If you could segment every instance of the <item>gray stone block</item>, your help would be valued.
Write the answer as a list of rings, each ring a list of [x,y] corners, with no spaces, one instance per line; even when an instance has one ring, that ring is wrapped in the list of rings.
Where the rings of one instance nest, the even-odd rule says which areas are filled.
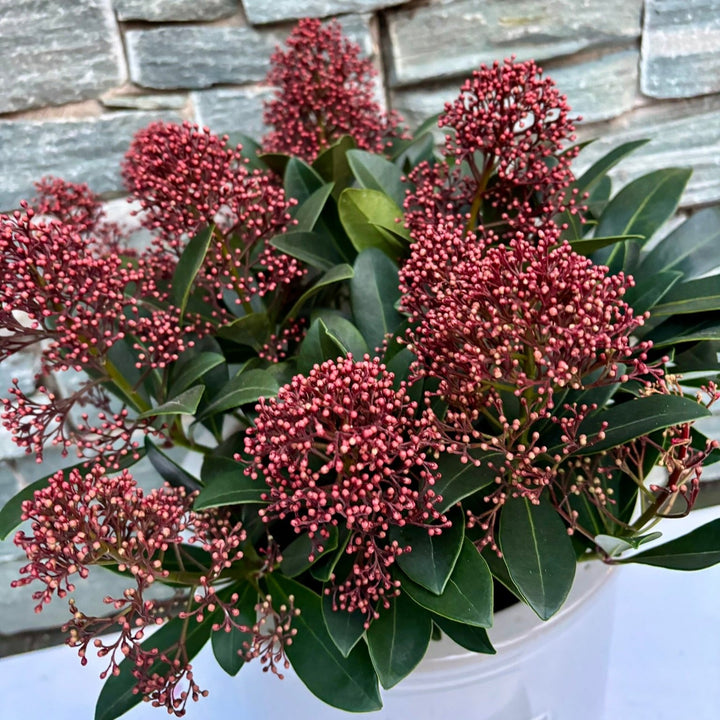
[[[21,200],[32,197],[35,193],[32,183],[47,175],[55,175],[74,182],[86,182],[96,193],[109,193],[121,191],[120,162],[135,132],[157,119],[179,122],[181,118],[173,112],[161,113],[130,112],[113,114],[82,120],[48,121],[0,121],[0,177],[4,178],[0,190],[0,209],[16,208]]]
[[[696,96],[720,91],[720,0],[646,0],[642,46],[641,87],[643,93],[654,98],[675,98]]]
[[[68,103],[98,96],[104,91],[123,82],[125,75],[120,38],[109,0],[74,0],[70,2],[47,2],[43,0],[16,0],[0,3],[0,87],[0,112],[11,112],[28,108]]]
[[[681,204],[686,207],[720,201],[720,97],[714,96],[691,101],[660,103],[640,108],[604,126],[601,132],[595,127],[580,127],[578,134],[579,141],[601,137],[582,151],[575,164],[576,169],[579,174],[597,159],[621,143],[642,138],[651,138],[650,142],[627,158],[611,173],[616,189],[642,174],[664,167],[690,167],[694,170]]]
[[[112,0],[119,21],[138,20],[154,22],[173,21],[207,21],[227,17],[233,14],[239,9],[238,0]]]
[[[263,80],[269,67],[269,59],[275,47],[284,38],[284,34],[268,31],[259,31],[246,27],[224,27],[192,25],[171,26],[147,30],[131,30],[125,34],[131,80],[142,87],[161,89],[175,89],[180,88],[199,89],[222,83],[239,84]]]
[[[571,54],[585,48],[627,42],[640,36],[640,20],[642,0],[611,0],[579,3],[575,0],[548,0],[543,3],[532,0],[447,0],[429,6],[388,12],[388,27],[391,46],[393,84],[400,85],[465,74],[482,64],[515,55],[521,60],[532,58],[539,60]]]
[[[633,108],[636,100],[638,52],[631,50],[607,55],[597,60],[548,70],[544,74],[553,78],[561,92],[567,96],[574,116],[581,115],[584,122],[593,122],[618,116]],[[398,89],[393,94],[393,107],[403,114],[411,127],[416,127],[425,119],[443,110],[445,102],[453,101],[458,96],[460,82],[454,81],[427,89]]]
[[[187,104],[189,98],[185,95],[176,93],[165,93],[163,94],[123,95],[109,94],[101,98],[102,103],[106,108],[150,111],[168,109],[183,110]]]
[[[273,92],[270,88],[261,86],[231,89],[227,88],[205,90],[192,93],[192,99],[195,107],[197,120],[201,125],[208,126],[214,133],[231,135],[239,132],[258,140],[267,131],[263,121],[263,101],[271,99]]]
[[[394,5],[406,4],[410,0],[271,0],[243,0],[246,16],[251,24],[262,24],[306,17],[324,17],[346,13],[368,12]]]

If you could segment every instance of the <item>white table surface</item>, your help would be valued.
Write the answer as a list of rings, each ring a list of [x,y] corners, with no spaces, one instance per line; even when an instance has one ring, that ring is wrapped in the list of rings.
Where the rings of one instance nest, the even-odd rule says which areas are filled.
[[[646,566],[632,565],[619,568],[616,609],[607,690],[606,720],[718,720],[720,716],[720,566],[698,572],[676,572]],[[93,720],[96,696],[102,684],[92,666],[82,668],[74,651],[66,646],[0,659],[0,720]],[[238,686],[244,671],[235,679],[214,671],[212,654],[207,647],[193,664],[200,684],[210,690],[210,696],[191,706],[186,716],[190,720],[276,720],[251,715],[242,706],[242,692]],[[158,720],[168,717],[164,710],[142,704],[127,714],[128,720]],[[696,513],[695,524],[701,524],[719,515],[717,508]],[[229,694],[238,698],[232,713],[221,710],[219,702]],[[281,681],[277,681],[277,692],[282,692]],[[355,716],[372,719],[372,714]]]

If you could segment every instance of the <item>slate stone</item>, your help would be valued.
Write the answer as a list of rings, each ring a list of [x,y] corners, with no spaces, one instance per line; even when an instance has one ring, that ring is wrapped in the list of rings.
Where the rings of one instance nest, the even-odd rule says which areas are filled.
[[[3,179],[0,189],[0,209],[10,209],[18,206],[20,201],[34,196],[33,183],[45,175],[56,175],[75,182],[86,182],[96,193],[110,193],[122,190],[119,165],[134,133],[154,120],[161,119],[177,122],[181,120],[177,114],[169,111],[163,113],[125,112],[81,120],[47,121],[0,121],[0,175]]]
[[[644,138],[651,138],[649,143],[622,161],[610,175],[615,179],[615,191],[630,180],[653,170],[665,167],[690,167],[694,170],[681,204],[686,207],[720,201],[720,97],[716,96],[690,101],[658,103],[638,109],[601,127],[595,126],[580,127],[577,140],[600,138],[582,151],[575,164],[579,174],[597,159],[624,142]]]
[[[174,21],[205,21],[218,19],[230,16],[239,10],[238,0],[112,0],[118,19],[122,21],[137,20],[153,22]]]
[[[424,7],[387,11],[388,29],[391,47],[393,85],[405,85],[431,79],[467,74],[481,64],[503,59],[514,54],[521,60],[532,58],[539,60],[572,54],[582,49],[610,44],[626,43],[639,37],[642,0],[611,0],[579,3],[575,0],[547,0],[541,3],[536,0],[459,0],[452,2],[446,1]]]
[[[73,102],[95,97],[126,80],[120,38],[109,0],[74,0],[70,2],[48,2],[44,0],[15,0],[0,3],[0,112],[11,112],[29,108]]]
[[[263,101],[272,98],[273,92],[270,88],[261,86],[250,86],[252,87],[231,89],[227,88],[205,90],[192,93],[191,98],[195,107],[197,122],[202,125],[207,126],[216,134],[226,134],[243,133],[258,141],[267,130],[262,120],[263,110]]]
[[[106,108],[151,111],[167,109],[182,110],[186,105],[188,101],[188,97],[184,94],[172,93],[166,93],[162,94],[124,95],[111,94],[101,98],[102,103]]]
[[[179,25],[145,30],[130,30],[125,35],[131,81],[141,86],[158,89],[175,89],[179,88],[198,89],[222,83],[241,84],[260,81],[265,78],[269,65],[269,59],[276,45],[285,37],[273,31],[258,31],[248,27],[226,27],[191,25]]]
[[[696,96],[720,91],[720,0],[646,0],[642,44],[641,87],[643,93],[654,98],[676,98]]]
[[[243,0],[243,4],[248,21],[253,24],[262,24],[306,17],[324,17],[347,13],[368,12],[394,5],[406,4],[409,0],[262,0]]]

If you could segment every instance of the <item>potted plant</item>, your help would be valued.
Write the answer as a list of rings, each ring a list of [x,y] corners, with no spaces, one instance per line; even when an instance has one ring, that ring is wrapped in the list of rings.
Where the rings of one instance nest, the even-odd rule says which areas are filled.
[[[111,720],[145,698],[179,716],[204,693],[190,663],[208,640],[222,669],[233,675],[250,659],[280,677],[289,667],[326,704],[349,711],[377,710],[381,693],[410,675],[439,635],[477,654],[494,653],[487,631],[501,602],[528,606],[542,621],[561,613],[580,567],[600,568],[577,593],[590,597],[613,564],[636,561],[690,571],[720,562],[720,520],[648,550],[659,518],[687,515],[697,498],[702,467],[713,460],[718,445],[693,427],[717,399],[717,250],[702,245],[702,210],[652,246],[652,238],[675,212],[690,172],[675,168],[649,173],[613,194],[607,172],[640,143],[619,146],[576,178],[572,165],[579,152],[566,100],[533,62],[504,61],[474,72],[436,122],[447,138],[438,156],[429,122],[412,134],[374,102],[370,66],[336,26],[305,19],[273,58],[269,81],[278,89],[265,114],[272,129],[260,145],[245,137],[241,146],[198,126],[155,123],[135,136],[122,172],[152,242],[143,252],[129,249],[125,230],[105,218],[99,199],[85,186],[48,178],[38,184],[38,198],[0,221],[0,260],[5,278],[0,305],[0,359],[32,346],[41,347],[43,368],[36,395],[27,396],[16,384],[3,402],[2,422],[40,462],[44,447],[58,444],[76,463],[27,487],[0,512],[2,535],[29,521],[14,537],[29,558],[15,587],[32,584],[38,612],[50,600],[69,598],[68,645],[103,656],[106,666],[97,717]],[[127,578],[127,591],[105,599],[107,614],[90,617],[72,600],[73,582],[97,564]],[[132,465],[150,461],[166,487],[146,493],[134,483]]]

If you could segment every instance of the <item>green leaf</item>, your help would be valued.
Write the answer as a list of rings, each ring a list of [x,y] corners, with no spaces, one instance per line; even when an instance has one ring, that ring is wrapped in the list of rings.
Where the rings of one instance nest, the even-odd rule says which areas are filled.
[[[299,373],[307,375],[314,366],[323,362],[327,359],[333,359],[346,355],[347,351],[341,342],[330,332],[322,318],[316,318],[311,324],[300,346],[297,358],[297,368]]]
[[[358,254],[354,267],[354,276],[351,281],[350,286],[353,317],[369,347],[376,348],[381,346],[386,335],[394,333],[402,322],[402,317],[394,307],[400,298],[400,291],[398,285],[398,269],[394,262],[378,249],[370,248]]]
[[[169,389],[169,394],[173,397],[177,396],[192,385],[209,371],[225,362],[224,356],[220,354],[211,352],[203,352],[196,355],[183,356],[178,362],[175,367]]]
[[[663,298],[679,280],[682,275],[678,272],[670,271],[657,274],[637,281],[635,286],[628,288],[623,300],[634,309],[636,317],[652,309],[652,315],[656,314],[654,308],[657,302]]]
[[[654,348],[672,347],[684,343],[702,341],[715,341],[720,340],[720,325],[717,315],[708,313],[709,317],[700,315],[698,320],[694,321],[682,317],[677,319],[671,318],[660,325],[649,333],[647,338],[652,340]]]
[[[620,561],[626,563],[639,563],[686,571],[704,569],[720,562],[720,519],[715,519],[683,536]]]
[[[402,224],[403,214],[400,208],[385,194],[375,190],[348,188],[339,196],[338,207],[341,222],[355,249],[359,252],[372,247],[378,248],[393,259],[399,258],[406,250],[407,242],[396,238],[397,234],[406,232]],[[382,232],[383,228],[393,234]]]
[[[539,505],[534,505],[525,498],[510,498],[501,510],[499,540],[506,566],[514,584],[528,604],[542,620],[547,620],[562,606],[573,584],[576,566],[576,559],[571,540],[562,520],[549,502],[541,501]]]
[[[296,157],[292,157],[288,162],[285,169],[284,178],[284,186],[287,196],[294,198],[301,204],[308,200],[312,194],[326,184],[324,180],[315,170],[302,160]]]
[[[184,645],[188,662],[197,655],[209,638],[213,623],[218,621],[217,613],[211,613],[200,624],[192,618],[186,619],[175,618],[166,623],[150,636],[141,646],[145,651],[157,648],[162,651],[172,648],[184,635]],[[133,661],[126,659],[120,663],[118,675],[110,675],[103,686],[97,701],[95,712],[95,720],[114,720],[144,700],[142,695],[134,692],[137,681],[131,672],[136,668]],[[162,675],[168,671],[169,667],[167,663],[156,660],[150,671]]]
[[[692,171],[684,168],[668,168],[651,172],[630,183],[617,193],[605,209],[599,220],[595,235],[602,236],[639,235],[648,239],[674,214]]]
[[[202,487],[200,481],[189,473],[162,451],[146,435],[145,440],[145,449],[147,456],[154,468],[163,479],[171,485],[177,487],[183,487],[192,492],[198,490]]]
[[[676,285],[669,289],[668,293],[662,297],[662,301],[655,305],[652,311],[652,317],[668,316],[676,314],[686,314],[720,310],[720,275],[713,276],[692,280]]]
[[[250,643],[252,639],[252,634],[234,627],[228,632],[222,629],[213,631],[211,637],[211,643],[214,656],[219,666],[227,673],[232,676],[236,675],[245,663],[244,657],[240,654],[245,650],[244,643]],[[222,600],[229,601],[231,594],[238,591],[238,597],[232,606],[239,611],[239,615],[232,618],[235,623],[252,628],[256,621],[256,611],[255,607],[258,601],[258,592],[249,582],[244,582],[239,592],[235,585],[220,593]]]
[[[323,589],[322,604],[323,617],[326,628],[334,643],[344,657],[348,656],[365,632],[365,615],[358,611],[350,613],[344,610],[333,610],[332,589],[326,585]],[[326,593],[325,589],[330,589],[330,593]]]
[[[654,395],[640,397],[615,405],[603,411],[590,415],[581,423],[578,434],[584,434],[590,439],[597,436],[601,429],[603,423],[607,423],[607,427],[604,431],[605,437],[597,442],[591,443],[575,454],[594,454],[626,443],[630,441],[668,427],[694,421],[710,415],[710,411],[693,399],[675,395]]]
[[[447,583],[443,595],[436,595],[405,577],[401,578],[402,588],[416,603],[437,614],[462,623],[477,627],[490,627],[492,623],[493,595],[492,577],[487,564],[470,540],[465,538],[453,572]]]
[[[441,631],[447,634],[449,638],[462,647],[473,652],[488,654],[497,654],[489,638],[487,632],[484,628],[474,627],[453,621],[439,615],[433,615],[433,621]]]
[[[298,259],[310,266],[323,271],[328,270],[335,266],[340,259],[336,249],[332,242],[325,236],[317,233],[305,231],[293,231],[276,236],[270,240],[270,244],[285,254]]]
[[[621,236],[603,237],[581,238],[570,242],[573,250],[579,254],[586,256],[590,256],[600,249],[614,245],[629,239],[641,239],[643,236],[635,235],[625,235]]]
[[[190,292],[196,276],[206,256],[215,227],[211,225],[200,230],[187,244],[177,264],[172,281],[172,302],[180,311],[180,317],[184,314]]]
[[[340,527],[339,532],[338,547],[335,552],[326,555],[310,568],[310,573],[313,578],[323,583],[327,583],[335,571],[340,562],[347,560],[348,556],[345,551],[349,542],[351,535],[347,528]]]
[[[246,167],[251,170],[267,170],[267,166],[259,159],[258,155],[262,152],[260,144],[251,137],[241,132],[234,132],[229,134],[228,143],[229,147],[236,147],[238,144],[242,146],[242,156],[246,162]]]
[[[260,312],[249,314],[239,318],[232,322],[219,328],[216,334],[221,338],[226,339],[241,345],[245,345],[251,347],[257,351],[261,349],[266,341],[270,332],[270,322],[266,313]]]
[[[333,183],[326,183],[311,193],[303,203],[296,206],[291,209],[291,215],[296,221],[296,225],[293,226],[296,231],[311,231],[315,226],[332,192],[334,185]]]
[[[449,528],[444,528],[440,535],[429,535],[428,528],[410,525],[391,528],[390,539],[397,540],[401,547],[408,546],[412,548],[411,552],[401,554],[397,559],[398,565],[411,580],[437,595],[442,594],[453,571],[462,547],[464,535],[464,514],[458,507],[449,518],[453,525]]]
[[[290,155],[279,153],[259,153],[258,156],[259,161],[268,169],[277,174],[278,176],[283,177],[291,157]]]
[[[288,318],[297,318],[301,307],[306,304],[308,300],[325,288],[336,283],[351,279],[353,276],[353,270],[351,266],[344,263],[332,267],[311,287],[302,294],[288,314]]]
[[[353,176],[348,161],[347,153],[356,147],[355,141],[351,136],[347,135],[342,137],[335,143],[322,152],[311,165],[323,179],[334,184],[333,196],[337,199],[342,191],[352,183]]]
[[[354,175],[361,187],[382,192],[391,198],[399,208],[403,206],[405,195],[405,185],[402,180],[403,173],[400,168],[380,155],[361,150],[350,150],[347,155],[348,162]]]
[[[377,678],[366,649],[363,645],[357,645],[346,659],[335,645],[327,630],[323,618],[321,598],[304,586],[279,574],[268,574],[265,580],[275,601],[288,604],[290,595],[294,596],[294,606],[300,610],[300,615],[293,619],[292,625],[298,631],[291,645],[287,646],[286,653],[295,671],[300,679],[316,697],[331,706],[352,712],[378,711],[382,706],[377,683]]]
[[[574,186],[583,192],[590,190],[605,177],[606,173],[621,161],[625,157],[633,152],[640,147],[648,143],[650,139],[643,139],[625,143],[612,150],[593,164],[579,179],[575,181]]]
[[[173,397],[166,402],[138,415],[139,419],[164,415],[194,415],[196,411],[205,389],[204,385],[196,385]]]
[[[695,213],[658,243],[644,258],[641,265],[641,272],[648,277],[661,272],[671,270],[680,271],[686,280],[700,277],[720,267],[720,207],[715,206],[703,209]]]
[[[261,398],[275,397],[279,389],[279,384],[273,375],[266,370],[260,369],[250,369],[230,379],[219,393],[217,398],[205,408],[198,418],[200,420],[250,403],[254,403]]]
[[[460,456],[447,453],[443,453],[437,461],[440,477],[433,487],[436,494],[441,496],[442,500],[436,507],[441,512],[445,512],[457,503],[493,483],[498,473],[496,469],[489,467],[488,463],[501,458],[499,453],[487,453],[481,458],[482,464],[479,468],[471,462],[462,463]]]
[[[346,318],[334,311],[325,310],[318,313],[313,313],[313,319],[318,318],[322,320],[331,336],[346,350],[344,354],[352,353],[353,357],[360,360],[365,354],[370,352],[368,345],[360,331],[355,325]]]
[[[320,558],[336,549],[338,545],[338,532],[337,527],[331,526],[328,538],[317,538],[318,542],[314,544],[307,532],[298,536],[282,550],[282,560],[279,567],[280,571],[287,577],[295,577],[303,573],[309,568]],[[322,546],[322,550],[318,550],[318,546]],[[313,559],[309,559],[312,553]]]
[[[208,455],[204,459],[201,476],[205,486],[195,500],[193,509],[198,510],[235,504],[256,503],[265,503],[261,496],[268,491],[267,485],[260,479],[253,479],[244,473],[244,465],[228,458]]]
[[[390,607],[380,611],[380,617],[373,620],[366,633],[366,637],[371,660],[383,687],[389,689],[406,677],[421,661],[428,647],[432,633],[432,622],[430,614],[405,595],[402,594],[390,600]]]

